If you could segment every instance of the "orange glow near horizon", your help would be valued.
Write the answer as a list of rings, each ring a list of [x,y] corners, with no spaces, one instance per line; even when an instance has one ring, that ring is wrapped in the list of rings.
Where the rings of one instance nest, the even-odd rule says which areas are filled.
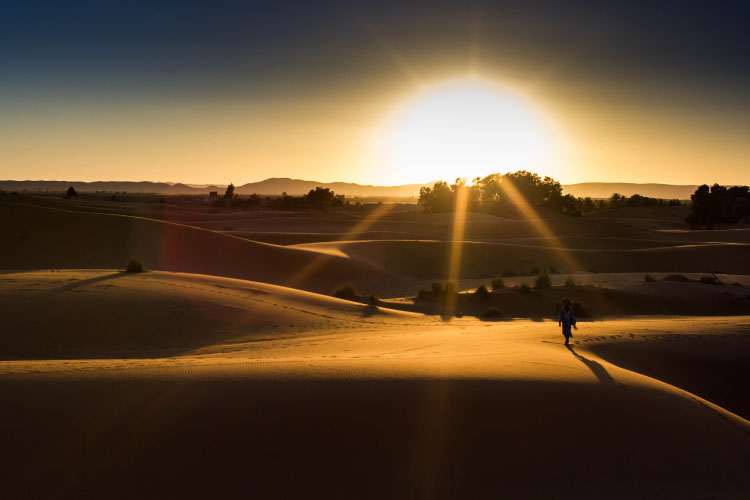
[[[325,182],[343,181],[378,185],[421,183],[524,169],[552,177],[564,184],[579,182],[633,182],[750,184],[742,116],[724,116],[698,106],[676,110],[629,101],[624,97],[575,87],[552,92],[543,86],[484,72],[482,79],[451,79],[449,74],[426,75],[420,81],[447,82],[416,87],[413,81],[384,84],[381,89],[359,88],[332,96],[324,89],[315,89],[306,94],[273,99],[249,96],[223,95],[207,100],[143,98],[139,101],[16,100],[0,118],[0,179],[92,181],[103,180],[149,181],[239,185],[272,177],[286,177]],[[706,118],[718,126],[705,128]]]

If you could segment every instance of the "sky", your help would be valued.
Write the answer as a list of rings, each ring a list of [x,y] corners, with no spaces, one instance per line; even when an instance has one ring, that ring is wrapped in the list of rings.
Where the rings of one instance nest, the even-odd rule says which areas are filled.
[[[69,180],[136,180],[236,184],[278,177],[388,185],[469,177],[529,168],[565,183],[592,181],[749,184],[750,158],[750,4],[743,2],[412,1],[137,1],[47,2],[10,0],[0,4],[0,179]]]

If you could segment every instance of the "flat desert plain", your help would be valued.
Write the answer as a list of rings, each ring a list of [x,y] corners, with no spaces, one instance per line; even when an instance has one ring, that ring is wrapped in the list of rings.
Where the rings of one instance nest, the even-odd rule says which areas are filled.
[[[691,231],[684,226],[685,207],[622,208],[573,218],[553,215],[520,221],[470,213],[458,226],[452,214],[423,215],[403,207],[383,205],[364,213],[211,212],[205,207],[20,196],[0,197],[0,388],[1,498],[375,498],[750,499],[750,229],[740,226],[711,231]],[[565,346],[554,313],[564,296],[582,306],[571,346]],[[444,282],[455,271],[458,295],[429,292],[432,281]],[[542,268],[551,271],[551,287],[521,291]],[[360,292],[352,301],[331,297],[332,290],[349,282]],[[140,258],[148,272],[124,273],[125,262]],[[703,276],[717,276],[722,285],[700,283]],[[503,286],[490,287],[490,280],[505,275]],[[479,285],[489,286],[488,295],[473,293]]]

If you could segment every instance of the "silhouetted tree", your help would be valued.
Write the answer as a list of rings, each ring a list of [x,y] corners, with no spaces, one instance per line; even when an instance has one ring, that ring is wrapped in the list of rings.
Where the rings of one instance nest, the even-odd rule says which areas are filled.
[[[746,197],[742,198],[738,198],[733,202],[732,212],[735,217],[745,223],[750,223],[750,197]]]
[[[750,216],[747,208],[750,201],[750,187],[746,186],[733,186],[727,189],[725,202],[724,203],[724,210],[728,217],[733,222],[737,222],[741,220],[747,221]]]
[[[314,190],[310,190],[305,197],[305,199],[308,205],[314,208],[325,210],[332,207],[336,198],[335,193],[328,188],[323,188],[318,186]]]
[[[435,183],[432,188],[426,187],[421,187],[418,203],[421,210],[427,213],[433,213],[448,212],[455,209],[455,194],[444,180]]]
[[[715,183],[710,189],[706,184],[700,186],[691,196],[692,204],[691,212],[684,220],[694,226],[704,225],[707,229],[711,229],[717,224],[724,222],[736,222],[740,219],[745,220],[750,220],[750,188],[746,186],[735,186],[728,188]]]
[[[71,198],[77,196],[77,193],[73,186],[71,186],[67,189],[66,194],[66,196]]]
[[[621,205],[621,204],[623,200],[624,196],[620,194],[615,192],[610,196],[609,201],[610,207],[615,208],[616,208]]]
[[[261,197],[257,194],[254,193],[248,197],[247,204],[248,208],[254,211],[259,211],[261,207],[262,203],[262,201]]]
[[[224,197],[227,200],[232,200],[235,196],[235,186],[231,182],[227,187],[225,192]]]

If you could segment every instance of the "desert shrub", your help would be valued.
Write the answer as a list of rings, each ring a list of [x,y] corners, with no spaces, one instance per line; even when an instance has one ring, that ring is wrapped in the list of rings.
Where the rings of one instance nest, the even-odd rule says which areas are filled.
[[[443,293],[443,285],[439,282],[436,281],[431,284],[430,288],[433,294],[439,294]]]
[[[534,279],[534,287],[537,289],[545,289],[551,287],[551,280],[550,276],[546,273],[541,273]]]
[[[647,274],[646,276],[645,274],[645,282],[654,282],[657,280],[652,276]]]
[[[487,317],[499,317],[503,316],[503,314],[499,307],[495,306],[491,307],[486,311],[484,316]]]
[[[130,259],[126,266],[126,272],[131,273],[139,273],[144,271],[144,267],[142,262],[137,259]]]
[[[548,268],[549,275],[550,274],[556,274],[558,271],[556,267],[552,265],[551,264]]]
[[[456,284],[452,281],[447,281],[444,286],[443,291],[445,295],[452,295],[457,293],[457,289]]]
[[[347,283],[335,289],[332,294],[334,297],[347,300],[356,300],[359,295],[358,291],[354,285],[350,283]]]
[[[478,297],[483,299],[487,299],[490,297],[490,293],[486,286],[482,285],[481,285],[474,291],[474,295]]]
[[[508,270],[510,269],[506,270],[505,270],[502,275],[504,277],[512,277],[516,275],[516,273],[512,270]]]
[[[574,278],[569,276],[569,277],[566,278],[565,282],[565,286],[568,287],[573,287],[577,286],[577,283]]]
[[[497,290],[503,288],[505,286],[504,282],[502,278],[496,278],[491,281],[491,286],[493,290]]]
[[[661,279],[664,281],[669,281],[686,282],[690,282],[691,280],[685,276],[676,274],[672,275],[669,275]]]
[[[525,282],[521,282],[519,285],[519,291],[523,293],[527,293],[531,292],[531,289],[528,283]]]
[[[535,266],[531,268],[530,273],[532,275],[536,275],[540,274],[541,271],[539,267],[538,267]]]
[[[77,193],[74,187],[72,186],[71,186],[67,189],[66,194],[66,196],[70,198],[78,196],[77,195]]]
[[[378,297],[375,294],[371,294],[369,298],[369,305],[373,306],[377,306],[379,305],[379,301]]]
[[[424,288],[420,288],[417,293],[416,298],[418,300],[424,299],[431,295],[430,291]]]

